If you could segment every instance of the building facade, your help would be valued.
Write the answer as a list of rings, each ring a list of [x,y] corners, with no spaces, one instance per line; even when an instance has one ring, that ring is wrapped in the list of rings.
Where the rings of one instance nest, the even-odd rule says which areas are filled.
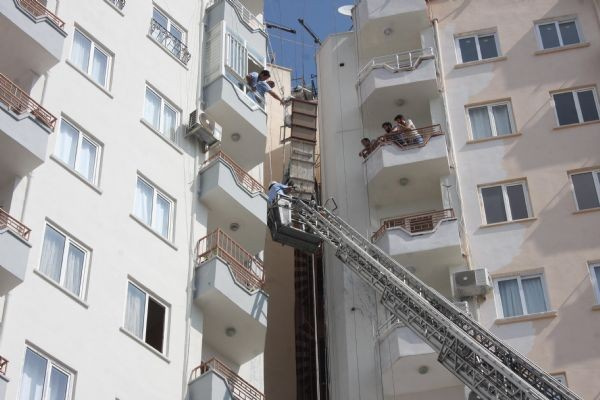
[[[598,85],[600,81],[600,11],[597,1],[540,0],[495,2],[491,1],[465,2],[412,0],[399,2],[360,0],[353,9],[354,31],[331,35],[318,53],[323,198],[336,197],[339,215],[437,291],[468,310],[483,325],[584,398],[596,398],[600,389],[594,378],[600,371],[600,354],[595,343],[600,332],[598,279],[600,187],[598,177],[600,156]],[[468,394],[464,386],[438,363],[436,353],[380,306],[377,294],[325,249],[325,283],[330,385],[332,399],[464,399]],[[468,271],[484,273],[487,290],[477,295],[465,292],[455,274]],[[416,129],[406,129],[396,138],[385,137],[381,124],[400,114],[413,122]],[[359,156],[363,136],[373,140],[364,160]]]
[[[223,399],[244,394],[263,399],[263,361],[269,298],[266,292],[263,257],[267,202],[262,183],[267,124],[264,99],[255,96],[245,83],[246,74],[266,67],[266,30],[262,20],[263,0],[163,1],[98,0],[93,2],[9,0],[0,5],[0,150],[0,399]]]

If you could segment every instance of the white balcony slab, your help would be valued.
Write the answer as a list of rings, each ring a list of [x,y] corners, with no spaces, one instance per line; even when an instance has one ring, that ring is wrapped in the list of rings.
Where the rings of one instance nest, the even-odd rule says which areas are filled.
[[[12,231],[6,228],[0,229],[0,297],[5,295],[11,290],[20,284],[24,281],[27,265],[28,258],[31,246],[28,242]]]
[[[219,374],[213,371],[208,371],[189,383],[189,394],[190,400],[237,400],[232,394],[224,378]]]
[[[390,228],[377,240],[376,244],[385,252],[395,257],[410,254],[460,247],[460,240],[457,220],[442,221],[435,230],[431,232],[417,235],[412,235],[403,229],[399,228]]]
[[[239,365],[244,363],[264,352],[264,344],[266,335],[268,306],[268,295],[262,290],[249,291],[235,280],[229,266],[221,258],[213,258],[197,267],[195,274],[195,302],[204,312],[204,339],[218,352]],[[236,333],[232,336],[228,336],[225,331],[229,328],[234,328]]]

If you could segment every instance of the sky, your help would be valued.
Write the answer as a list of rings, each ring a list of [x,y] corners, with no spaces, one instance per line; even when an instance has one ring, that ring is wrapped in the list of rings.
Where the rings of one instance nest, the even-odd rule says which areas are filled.
[[[316,74],[315,55],[316,45],[311,37],[298,22],[298,18],[303,18],[305,22],[317,35],[323,41],[332,33],[348,31],[352,24],[350,17],[340,15],[337,11],[338,7],[354,3],[354,0],[264,0],[265,21],[275,23],[296,29],[296,35],[274,29],[268,29],[271,44],[275,57],[275,63],[293,69],[292,79],[304,76],[307,85],[310,85],[311,74]],[[292,82],[293,86],[300,82]]]

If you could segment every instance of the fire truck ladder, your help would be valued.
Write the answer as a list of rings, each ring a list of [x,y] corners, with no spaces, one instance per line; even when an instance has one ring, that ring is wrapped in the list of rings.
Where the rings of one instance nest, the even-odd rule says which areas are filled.
[[[381,295],[381,301],[384,306],[438,353],[438,361],[482,399],[491,400],[522,400],[531,399],[574,400],[580,398],[532,362],[501,341],[437,292],[425,284],[345,222],[326,208],[293,197],[290,202],[286,201],[281,205],[276,204],[274,208],[292,213],[294,225],[303,224],[311,233],[332,246],[336,251],[336,256]]]

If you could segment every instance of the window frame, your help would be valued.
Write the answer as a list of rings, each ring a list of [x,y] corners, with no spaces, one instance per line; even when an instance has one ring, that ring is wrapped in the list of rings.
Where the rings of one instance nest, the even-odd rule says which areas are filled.
[[[580,208],[574,183],[572,179],[573,175],[580,175],[590,173],[592,176],[598,200],[600,201],[600,168],[595,168],[593,169],[587,170],[573,171],[568,173],[572,191],[573,196],[576,208],[577,211],[581,211],[592,210],[598,209],[598,207],[586,208]]]
[[[526,220],[534,217],[533,211],[529,194],[528,184],[526,179],[521,179],[513,181],[495,183],[479,185],[478,190],[480,202],[480,206],[483,218],[484,225],[492,225]],[[506,215],[507,219],[504,221],[488,223],[487,220],[487,215],[485,209],[485,204],[483,196],[482,189],[495,187],[500,186],[502,190],[503,200]],[[528,216],[525,218],[517,219],[513,219],[508,194],[506,188],[510,186],[517,186],[522,185],[523,189],[526,207]]]
[[[176,203],[174,199],[144,176],[138,172],[136,181],[133,211],[132,215],[145,226],[150,229],[160,237],[170,242],[173,242],[174,232],[174,227],[175,209]],[[151,220],[149,225],[141,219],[135,212],[135,205],[137,197],[137,181],[140,180],[153,189]],[[168,234],[165,238],[159,231],[155,229],[153,225],[155,218],[157,199],[159,195],[169,203],[169,217]]]
[[[18,394],[18,399],[21,398],[23,387],[23,377],[25,366],[25,361],[27,350],[29,350],[42,358],[46,360],[46,370],[44,376],[44,383],[42,393],[42,400],[47,400],[48,390],[50,382],[49,377],[52,371],[52,368],[56,368],[60,372],[64,373],[68,378],[67,392],[65,400],[71,400],[73,397],[75,382],[75,373],[53,357],[50,356],[46,353],[39,350],[28,343],[26,343],[25,350],[25,354],[21,371]]]
[[[593,262],[589,262],[588,265],[588,269],[589,273],[596,300],[596,305],[600,305],[600,282],[597,281],[595,272],[593,270],[597,268],[600,269],[600,261],[595,261]]]
[[[496,30],[484,30],[480,31],[457,35],[454,39],[456,53],[458,64],[464,64],[475,63],[490,60],[492,60],[503,56],[500,47],[498,33]],[[469,61],[463,61],[462,52],[460,45],[460,40],[463,39],[469,38],[474,37],[477,53],[478,59]],[[479,42],[479,38],[484,36],[493,36],[496,48],[497,56],[493,57],[486,58],[482,58],[480,46]]]
[[[537,273],[520,274],[495,278],[493,279],[494,291],[494,297],[495,299],[497,316],[502,319],[509,318],[516,318],[533,315],[540,314],[551,311],[550,308],[550,301],[548,296],[548,292],[544,274],[542,271]],[[523,312],[521,315],[509,316],[504,316],[504,313],[502,299],[499,288],[499,282],[513,280],[517,279],[521,304]],[[546,310],[541,312],[531,313],[527,312],[527,306],[523,287],[521,281],[524,279],[530,279],[533,278],[540,278],[544,299],[545,306]]]
[[[178,107],[150,84],[146,83],[145,85],[143,109],[142,112],[142,118],[152,129],[160,134],[164,138],[168,140],[172,143],[177,144],[177,133],[181,124],[181,109]],[[151,121],[149,121],[145,118],[146,98],[146,92],[149,90],[160,99],[159,125],[158,129],[154,127]],[[164,132],[164,111],[166,106],[176,113],[175,128],[173,132],[173,137],[171,137]]]
[[[588,123],[592,123],[600,121],[600,102],[598,96],[597,91],[595,86],[591,86],[587,87],[583,87],[571,89],[556,91],[551,92],[553,106],[556,124],[557,124],[557,127],[562,127],[575,126]],[[561,125],[560,122],[557,108],[556,103],[554,96],[567,93],[571,93],[573,97],[578,118],[578,122],[574,123]],[[584,121],[579,100],[579,96],[574,94],[581,92],[585,92],[588,91],[592,91],[593,96],[597,114],[599,115],[599,119],[591,121]]]
[[[78,125],[63,115],[60,120],[60,125],[58,131],[58,135],[61,135],[62,128],[62,124],[65,123],[69,125],[78,132],[78,137],[75,158],[75,167],[72,168],[67,162],[60,158],[56,152],[57,150],[56,142],[53,155],[72,171],[87,182],[97,187],[99,186],[100,167],[103,149],[103,145],[96,139],[90,135]],[[81,172],[77,170],[77,163],[82,143],[84,138],[89,142],[96,147],[96,156],[94,161],[93,174],[91,182]]]
[[[187,31],[179,23],[175,22],[173,18],[154,3],[153,4],[153,12],[152,19],[154,19],[154,12],[155,10],[167,20],[167,27],[163,27],[172,35],[171,28],[173,27],[181,32],[181,37],[180,42],[187,46]]]
[[[40,261],[36,269],[41,275],[60,287],[63,290],[69,294],[83,301],[87,298],[88,278],[91,261],[91,250],[80,241],[76,239],[71,235],[50,221],[46,220],[42,238],[42,243],[40,253]],[[60,277],[58,282],[41,270],[42,260],[44,255],[43,250],[43,245],[46,235],[46,229],[49,227],[53,229],[65,238],[65,242],[63,248],[60,273]],[[64,286],[65,270],[68,257],[68,251],[71,245],[83,252],[84,256],[83,267],[79,291],[80,291],[79,295],[71,291]]]
[[[517,130],[512,107],[511,100],[502,100],[488,103],[466,105],[465,108],[468,125],[469,139],[473,141],[486,140],[486,139],[506,137],[517,134]],[[492,135],[488,137],[475,138],[469,110],[477,108],[486,107],[487,109]],[[497,128],[495,118],[493,114],[493,106],[507,105],[509,117],[509,121],[511,125],[511,133],[500,135],[497,132]]]
[[[538,50],[549,50],[558,49],[570,46],[576,46],[581,44],[585,42],[582,30],[577,16],[564,16],[566,17],[561,17],[537,21],[534,23],[535,29],[535,33],[538,46]],[[546,48],[544,47],[540,30],[540,26],[550,24],[552,23],[556,26],[555,27],[559,41],[559,46]],[[565,45],[560,30],[559,24],[568,22],[574,22],[577,32],[580,42],[568,45]]]
[[[92,36],[88,34],[80,27],[76,24],[74,30],[90,41],[90,52],[87,71],[85,71],[76,64],[71,59],[72,56],[75,33],[73,35],[73,39],[71,42],[71,51],[68,59],[77,69],[83,73],[93,82],[104,89],[110,90],[112,69],[113,55],[107,48],[95,40]],[[92,74],[94,50],[96,49],[107,57],[107,64],[105,76],[105,86],[95,80]]]

